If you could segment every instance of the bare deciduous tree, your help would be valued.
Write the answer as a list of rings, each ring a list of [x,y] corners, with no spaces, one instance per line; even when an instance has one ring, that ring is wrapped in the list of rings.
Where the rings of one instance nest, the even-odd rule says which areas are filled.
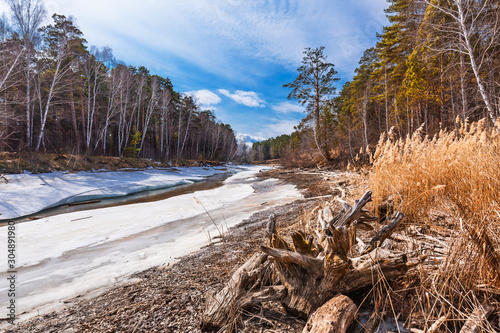
[[[61,90],[68,89],[66,85],[62,85],[64,79],[72,70],[72,66],[76,60],[76,54],[82,50],[83,39],[80,30],[75,27],[71,19],[66,19],[65,16],[54,14],[53,16],[55,24],[47,26],[43,30],[45,47],[44,51],[46,58],[48,67],[46,69],[47,73],[51,78],[47,95],[45,100],[45,104],[41,113],[41,120],[40,129],[36,146],[36,150],[39,150],[44,136],[47,117],[55,95],[61,92]]]
[[[494,123],[498,116],[493,104],[493,99],[488,86],[484,79],[485,73],[488,69],[487,66],[490,60],[499,54],[495,54],[500,38],[500,7],[496,1],[488,0],[470,1],[472,0],[456,0],[443,3],[430,0],[419,0],[424,2],[430,8],[445,15],[452,22],[444,22],[436,20],[430,20],[426,22],[438,32],[440,37],[444,36],[449,39],[449,43],[436,43],[435,47],[437,51],[450,51],[464,55],[467,59],[474,75],[479,92],[486,107],[489,118]],[[465,97],[465,93],[461,94]]]
[[[46,11],[43,0],[5,0],[11,9],[13,26],[23,41],[25,51],[26,67],[26,134],[28,147],[32,147],[33,137],[33,114],[31,96],[32,92],[31,91],[32,77],[31,72],[32,68],[33,56],[35,52],[35,46],[38,36],[38,30],[46,16]]]

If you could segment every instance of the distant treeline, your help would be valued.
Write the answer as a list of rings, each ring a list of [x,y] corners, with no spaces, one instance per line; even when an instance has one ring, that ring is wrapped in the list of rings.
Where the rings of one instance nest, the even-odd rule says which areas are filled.
[[[238,150],[234,133],[229,125],[219,123],[211,112],[200,110],[192,98],[176,92],[170,79],[151,74],[147,68],[127,66],[114,58],[109,47],[100,48],[88,46],[83,34],[74,23],[72,18],[54,14],[52,25],[41,26],[47,13],[42,0],[7,0],[11,12],[2,14],[0,20],[0,151],[21,151],[26,150],[124,156],[136,156],[163,159],[197,159],[230,160]]]
[[[358,153],[376,145],[382,133],[387,133],[393,127],[393,136],[403,137],[422,126],[424,134],[432,135],[442,128],[457,128],[457,121],[472,121],[487,117],[490,126],[498,120],[500,109],[500,2],[488,0],[467,1],[401,0],[388,0],[389,6],[386,12],[390,23],[378,37],[377,45],[364,52],[352,81],[346,83],[339,93],[321,96],[314,101],[318,107],[317,115],[313,104],[308,104],[308,115],[297,128],[293,138],[288,144],[292,151],[287,160],[293,158],[300,164],[308,152],[317,151],[309,157],[318,160],[322,159],[318,151],[331,161],[341,156],[344,161],[353,161]],[[316,53],[309,52],[304,59],[298,78],[311,77],[317,63],[325,63],[321,53],[322,49],[315,49]],[[281,140],[254,145],[254,154],[260,154],[259,148],[265,158],[274,158],[274,147],[288,146]],[[300,100],[304,95],[291,96]],[[310,55],[319,55],[315,59]],[[287,87],[296,87],[290,83]],[[282,150],[278,150],[281,157]]]
[[[296,134],[290,135],[282,135],[275,138],[271,138],[261,142],[256,142],[252,144],[251,156],[252,160],[256,161],[260,161],[272,159],[279,159],[288,156],[293,146],[292,139]]]

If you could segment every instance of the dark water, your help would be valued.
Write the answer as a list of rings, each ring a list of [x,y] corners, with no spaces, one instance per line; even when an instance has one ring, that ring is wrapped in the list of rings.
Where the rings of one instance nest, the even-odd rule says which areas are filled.
[[[13,219],[4,220],[0,220],[0,226],[5,225],[8,221],[25,222],[45,217],[73,212],[86,210],[95,209],[141,203],[158,201],[181,195],[200,191],[213,189],[222,186],[224,182],[232,173],[224,173],[207,177],[204,181],[170,187],[166,188],[139,192],[123,196],[107,198],[63,205],[43,210],[34,214]]]

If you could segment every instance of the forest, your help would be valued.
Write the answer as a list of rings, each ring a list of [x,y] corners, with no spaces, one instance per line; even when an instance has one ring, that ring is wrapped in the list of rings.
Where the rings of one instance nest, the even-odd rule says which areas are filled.
[[[307,48],[296,80],[284,86],[292,89],[289,98],[297,100],[307,106],[307,115],[284,144],[282,137],[254,144],[252,154],[257,159],[262,156],[268,159],[286,156],[286,161],[298,164],[354,163],[374,149],[382,134],[391,132],[394,137],[403,138],[421,128],[422,135],[433,135],[444,129],[457,130],[462,122],[472,122],[485,118],[488,126],[493,126],[500,114],[500,3],[495,1],[389,0],[389,5],[386,11],[389,23],[378,36],[378,41],[375,46],[366,50],[360,60],[354,78],[337,91],[335,83],[339,78],[333,64],[329,63],[322,47],[314,49]]]
[[[169,78],[151,74],[147,68],[129,66],[114,58],[111,48],[90,46],[72,18],[54,13],[51,24],[42,27],[47,15],[43,0],[6,0],[11,10],[0,17],[0,151],[21,152],[25,151],[153,158],[170,161],[182,159],[215,160],[228,161],[235,156],[237,149],[235,134],[230,125],[219,122],[211,111],[201,110],[192,97],[176,92]]]

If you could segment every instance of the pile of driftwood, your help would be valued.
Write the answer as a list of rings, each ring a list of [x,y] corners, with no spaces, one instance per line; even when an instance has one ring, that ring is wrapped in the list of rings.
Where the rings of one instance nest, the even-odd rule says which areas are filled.
[[[373,227],[369,224],[379,219],[363,208],[372,198],[369,190],[352,206],[340,199],[341,208],[335,216],[330,204],[319,210],[317,228],[311,232],[295,231],[291,236],[293,244],[289,243],[277,233],[276,218],[271,215],[268,227],[268,246],[261,246],[259,251],[234,273],[225,288],[217,294],[208,296],[200,327],[205,331],[225,329],[241,310],[248,310],[257,304],[273,301],[279,301],[289,313],[308,319],[304,332],[320,331],[325,332],[345,332],[356,316],[357,308],[346,295],[377,283],[380,279],[393,280],[403,275],[421,259],[410,259],[403,253],[379,247],[404,220],[404,214],[395,212],[386,222],[384,227],[374,234]],[[371,230],[371,238],[366,238],[367,230]],[[360,237],[363,231],[366,237]]]

